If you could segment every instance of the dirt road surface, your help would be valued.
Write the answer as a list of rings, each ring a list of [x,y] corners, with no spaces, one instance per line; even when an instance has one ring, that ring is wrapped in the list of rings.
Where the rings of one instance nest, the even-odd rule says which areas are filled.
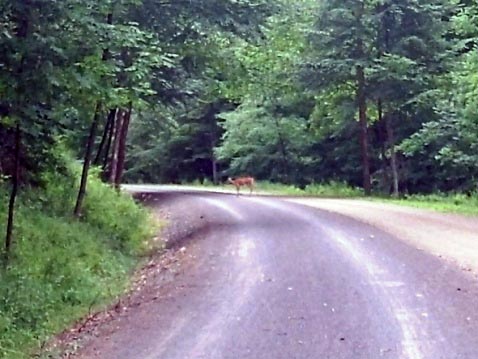
[[[478,358],[478,284],[474,273],[467,271],[477,257],[478,219],[444,215],[365,202],[313,200],[305,204],[264,197],[205,193],[172,192],[159,188],[149,188],[149,202],[160,213],[169,217],[171,224],[164,236],[176,243],[177,269],[170,279],[152,279],[146,289],[150,298],[97,328],[78,353],[77,358],[126,359],[312,358],[329,359],[474,359]]]

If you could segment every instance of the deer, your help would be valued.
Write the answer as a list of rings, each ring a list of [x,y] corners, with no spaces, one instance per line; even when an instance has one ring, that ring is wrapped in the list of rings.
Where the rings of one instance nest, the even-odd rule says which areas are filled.
[[[252,177],[248,176],[246,177],[240,177],[233,179],[229,177],[228,182],[236,187],[237,194],[239,197],[240,187],[243,186],[247,186],[250,190],[250,194],[251,196],[255,185],[255,179]]]

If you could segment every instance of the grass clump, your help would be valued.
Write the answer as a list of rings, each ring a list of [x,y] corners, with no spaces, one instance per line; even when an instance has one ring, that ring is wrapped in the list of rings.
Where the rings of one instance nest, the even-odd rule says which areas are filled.
[[[137,262],[137,257],[151,232],[151,226],[148,213],[133,202],[129,196],[118,193],[93,176],[89,180],[83,219],[77,220],[71,216],[76,195],[77,184],[75,179],[50,173],[46,175],[44,188],[23,190],[19,198],[16,214],[14,246],[8,269],[0,271],[0,358],[18,359],[25,358],[50,336],[66,327],[92,309],[106,304],[113,298],[123,292],[128,283],[128,274]],[[0,185],[0,233],[5,233],[8,191]]]

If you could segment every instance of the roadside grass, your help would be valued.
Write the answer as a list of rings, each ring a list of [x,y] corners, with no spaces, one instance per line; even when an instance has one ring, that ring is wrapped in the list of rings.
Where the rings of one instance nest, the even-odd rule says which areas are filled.
[[[322,184],[312,184],[308,185],[304,188],[300,188],[296,186],[261,181],[256,184],[256,193],[266,195],[289,196],[331,198],[340,198],[357,199],[395,204],[405,206],[427,209],[442,212],[470,215],[478,215],[478,192],[468,194],[460,193],[444,193],[407,195],[397,199],[379,194],[375,194],[369,197],[365,196],[362,189],[352,187],[340,182],[333,182]],[[191,185],[205,188],[216,189],[226,189],[235,190],[232,185],[222,184],[218,186],[214,186],[210,183],[201,185],[199,182],[195,182]],[[242,193],[247,193],[248,189],[241,189]]]
[[[49,173],[45,178],[46,185],[41,189],[23,189],[19,198],[16,214],[14,244],[8,269],[0,269],[0,358],[17,359],[29,358],[48,338],[64,329],[91,311],[105,306],[122,293],[128,286],[130,274],[138,263],[140,254],[145,248],[147,239],[151,237],[153,226],[148,212],[139,206],[127,194],[120,194],[98,180],[94,175],[90,177],[83,218],[79,221],[71,216],[76,194],[77,184],[75,179]],[[4,236],[8,198],[7,188],[0,186],[0,233]]]
[[[414,195],[410,195],[405,198],[394,199],[392,198],[372,198],[374,200],[412,207],[434,210],[440,212],[462,214],[476,216],[478,215],[478,191],[469,195],[461,193],[441,193],[422,195],[418,194]]]
[[[310,184],[302,188],[292,185],[286,185],[277,183],[263,182],[262,181],[257,183],[257,192],[278,195],[314,197],[329,197],[334,198],[338,197],[342,198],[363,197],[363,191],[360,189],[351,187],[339,182],[331,182],[324,184]]]
[[[257,181],[254,192],[259,194],[268,195],[302,196],[337,197],[345,198],[358,197],[363,197],[363,191],[358,188],[354,188],[340,182],[332,182],[325,184],[311,184],[303,188],[293,185],[289,185],[264,181]],[[201,184],[198,180],[191,183],[184,183],[184,185],[201,188],[235,191],[235,187],[228,183],[223,183],[216,185],[209,181],[205,181]],[[248,193],[249,189],[247,188],[241,188],[241,193]]]

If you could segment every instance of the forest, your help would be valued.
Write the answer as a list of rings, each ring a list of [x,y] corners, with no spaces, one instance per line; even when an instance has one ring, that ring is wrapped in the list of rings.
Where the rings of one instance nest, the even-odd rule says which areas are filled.
[[[3,236],[0,282],[0,357],[16,358],[18,348],[33,347],[92,307],[121,291],[122,285],[106,286],[129,270],[151,228],[143,210],[118,191],[122,183],[222,183],[227,177],[248,174],[259,180],[302,187],[317,184],[337,183],[360,188],[365,195],[378,194],[397,197],[410,194],[461,193],[476,197],[478,177],[478,4],[473,0],[259,0],[0,0],[0,230]],[[80,259],[65,261],[72,252]]]

